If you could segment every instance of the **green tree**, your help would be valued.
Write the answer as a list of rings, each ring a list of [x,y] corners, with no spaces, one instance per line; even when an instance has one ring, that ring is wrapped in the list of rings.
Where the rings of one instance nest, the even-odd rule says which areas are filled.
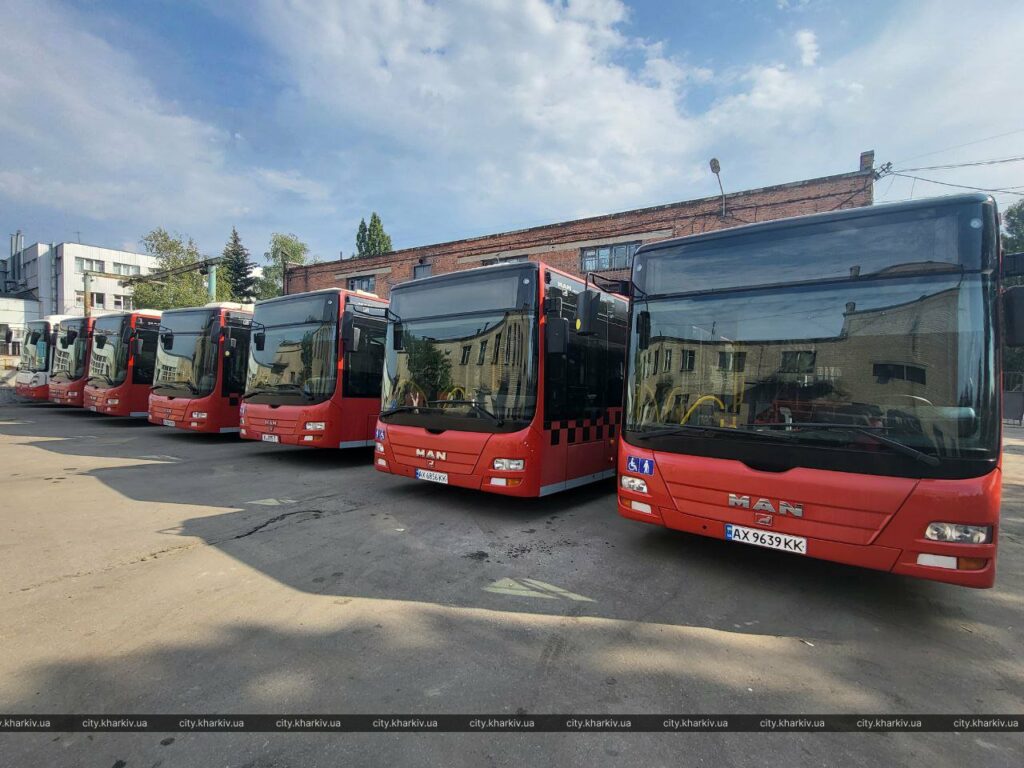
[[[452,388],[451,365],[447,355],[430,342],[409,335],[404,342],[407,354],[407,363],[411,383],[425,395],[427,400],[437,399],[441,393],[446,392]]]
[[[367,255],[374,256],[385,254],[393,250],[392,242],[390,237],[385,231],[381,219],[377,213],[373,212],[368,226],[367,235]]]
[[[235,300],[243,303],[252,301],[257,291],[257,278],[253,273],[254,263],[249,260],[249,251],[242,245],[237,230],[233,227],[230,237],[223,251],[223,261],[219,264],[218,278],[224,280]]]
[[[272,298],[283,294],[283,278],[285,266],[306,265],[310,247],[293,234],[274,233],[271,238],[269,250],[264,254],[267,264],[263,267],[262,276],[257,283],[257,297],[261,299]]]
[[[1002,214],[1003,231],[1003,245],[1004,253],[1015,253],[1024,251],[1024,198],[1022,200],[1009,206]]]
[[[362,257],[368,255],[368,230],[365,219],[361,219],[360,223],[357,230],[356,239],[356,257]]]
[[[196,268],[158,281],[137,283],[133,290],[134,306],[163,310],[199,306],[208,302],[207,278]],[[156,257],[158,261],[157,271],[193,266],[203,259],[194,241],[179,234],[172,235],[163,228],[157,228],[145,235],[142,240],[146,253]],[[232,295],[226,281],[218,281],[217,300],[230,300]]]
[[[376,256],[384,254],[393,250],[391,238],[384,230],[381,218],[376,212],[372,212],[369,225],[366,224],[365,219],[361,219],[356,236],[356,257]]]

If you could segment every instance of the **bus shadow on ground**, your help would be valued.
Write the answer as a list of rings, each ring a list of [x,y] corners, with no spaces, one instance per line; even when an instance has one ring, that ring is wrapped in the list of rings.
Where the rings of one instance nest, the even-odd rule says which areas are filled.
[[[166,535],[196,538],[285,585],[313,595],[406,601],[492,610],[580,617],[591,616],[677,626],[705,627],[741,633],[787,636],[793,633],[792,611],[800,610],[805,633],[820,640],[849,641],[873,637],[880,627],[895,628],[901,637],[941,637],[960,645],[968,635],[960,625],[1022,626],[1024,602],[1015,591],[1023,581],[1024,487],[1012,477],[1005,481],[1001,571],[995,591],[979,592],[685,534],[620,519],[615,510],[615,484],[611,480],[537,500],[515,499],[387,476],[372,468],[372,450],[326,451],[276,447],[154,427],[146,439],[118,440],[110,419],[98,418],[95,439],[43,440],[35,444],[59,455],[143,458],[146,462],[87,471],[126,499],[213,508],[214,514],[189,517]],[[3,433],[47,437],[53,426],[3,424]]]

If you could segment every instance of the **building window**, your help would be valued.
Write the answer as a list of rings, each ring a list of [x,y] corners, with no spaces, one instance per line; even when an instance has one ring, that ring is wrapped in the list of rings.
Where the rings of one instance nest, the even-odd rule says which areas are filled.
[[[418,264],[413,267],[413,279],[417,279],[430,276],[432,274],[431,263],[425,263],[423,264]]]
[[[783,351],[781,357],[781,365],[780,372],[789,373],[813,373],[815,364],[816,354],[814,351]]]
[[[919,366],[899,364],[883,364],[873,364],[873,374],[877,379],[877,383],[882,384],[886,384],[893,380],[903,380],[923,385],[926,384],[926,373],[925,369]]]
[[[374,275],[362,276],[348,278],[347,284],[348,290],[358,290],[371,293],[375,291],[375,286],[376,278]]]
[[[471,353],[472,345],[466,345],[462,347],[461,361],[461,365],[467,365]]]
[[[132,301],[132,297],[128,295],[119,295],[115,294],[113,297],[113,309],[130,310],[133,308]]]
[[[99,260],[77,257],[75,259],[75,272],[80,274],[86,271],[95,272],[105,272],[105,265],[103,261]]]
[[[485,361],[486,356],[486,352],[488,343],[487,340],[482,340],[480,344],[478,356],[477,365],[483,365]]]
[[[140,275],[141,273],[141,266],[116,262],[112,262],[112,274],[127,276]]]
[[[695,370],[695,350],[689,349],[683,349],[681,352],[681,365],[680,372],[691,372]]]
[[[499,361],[499,356],[501,345],[502,334],[498,333],[495,337],[495,344],[493,353],[492,358],[492,363],[496,365]]]
[[[718,368],[723,371],[734,372],[743,372],[745,367],[746,352],[719,352],[719,359]]]
[[[91,295],[91,307],[105,308],[105,294],[92,292]],[[75,307],[84,307],[84,291],[75,291]]]
[[[590,247],[581,249],[581,271],[585,272],[615,269],[623,269],[631,267],[635,252],[641,243],[638,241],[629,243],[622,243],[611,245]]]
[[[666,348],[664,357],[663,366],[663,371],[667,372],[671,370],[672,359],[672,355],[673,351],[671,348]]]

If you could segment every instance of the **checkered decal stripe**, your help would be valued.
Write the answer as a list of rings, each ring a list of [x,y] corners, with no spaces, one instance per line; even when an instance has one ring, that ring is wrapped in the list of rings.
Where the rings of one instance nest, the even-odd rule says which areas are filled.
[[[622,415],[622,408],[612,408],[595,418],[552,421],[545,421],[545,431],[550,432],[550,445],[556,445],[563,443],[570,444],[577,444],[614,439],[618,436]]]

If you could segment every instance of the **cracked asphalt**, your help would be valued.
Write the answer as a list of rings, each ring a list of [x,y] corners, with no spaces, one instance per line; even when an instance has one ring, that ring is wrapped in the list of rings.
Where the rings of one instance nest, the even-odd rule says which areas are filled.
[[[1024,430],[1008,430],[1000,568],[995,590],[965,590],[660,530],[616,517],[613,482],[526,503],[385,476],[373,470],[369,452],[315,452],[192,434],[45,405],[1,405],[0,410],[0,618],[0,710],[7,712],[202,713],[826,713],[1024,713]],[[0,764],[26,766],[261,766],[369,764],[498,766],[588,764],[695,765],[1022,765],[1022,737],[987,734],[674,734],[464,734],[93,734],[0,734]]]

